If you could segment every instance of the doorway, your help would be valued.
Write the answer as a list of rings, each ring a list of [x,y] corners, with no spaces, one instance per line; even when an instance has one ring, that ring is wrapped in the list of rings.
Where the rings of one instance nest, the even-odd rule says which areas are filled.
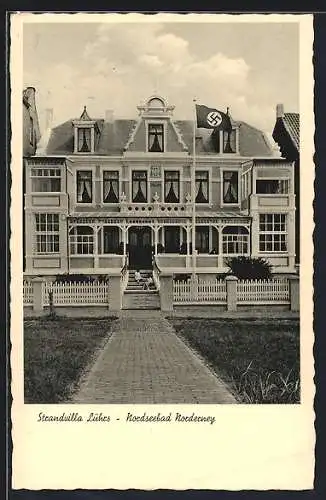
[[[129,269],[152,269],[152,233],[151,228],[147,227],[131,227],[128,232],[128,240],[129,262]]]

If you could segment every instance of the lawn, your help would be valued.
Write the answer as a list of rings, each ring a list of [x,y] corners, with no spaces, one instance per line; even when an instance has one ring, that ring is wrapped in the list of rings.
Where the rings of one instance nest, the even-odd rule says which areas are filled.
[[[95,356],[98,349],[101,345],[110,335],[110,328],[112,324],[113,318],[97,319],[69,319],[63,318],[55,319],[40,318],[24,321],[24,390],[26,403],[58,403],[67,401],[75,388],[82,373]]]
[[[299,320],[252,320],[229,319],[222,320],[208,319],[170,319],[175,329],[182,339],[203,357],[214,370],[228,385],[241,402],[267,404],[296,403],[300,403],[300,353]]]

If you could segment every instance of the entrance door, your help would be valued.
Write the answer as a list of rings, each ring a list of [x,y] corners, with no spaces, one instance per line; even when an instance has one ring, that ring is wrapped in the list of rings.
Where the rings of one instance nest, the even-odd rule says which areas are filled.
[[[152,258],[151,235],[151,229],[148,227],[141,228],[137,227],[130,228],[128,233],[129,237],[129,269],[152,269]]]

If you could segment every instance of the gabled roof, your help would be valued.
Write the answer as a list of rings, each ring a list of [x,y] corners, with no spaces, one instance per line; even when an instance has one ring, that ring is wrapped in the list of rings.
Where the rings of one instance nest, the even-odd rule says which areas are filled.
[[[117,119],[111,122],[107,122],[102,119],[93,119],[100,131],[94,154],[112,156],[119,155],[123,153],[132,132],[138,120],[128,119]],[[272,156],[273,152],[268,140],[264,133],[256,128],[251,126],[245,122],[234,122],[239,128],[239,144],[241,156],[256,157]],[[74,131],[73,120],[69,120],[53,128],[46,149],[46,154],[57,155],[66,155],[73,154],[74,148]],[[196,153],[202,155],[208,155],[217,154],[214,138],[214,132],[209,129],[197,129],[196,134]],[[190,153],[192,152],[193,130],[193,122],[189,120],[175,120],[174,123],[183,142]]]
[[[286,129],[293,143],[297,150],[299,150],[300,144],[300,120],[299,113],[284,113],[283,122]]]
[[[282,112],[281,116],[277,117],[273,132],[273,137],[283,151],[285,155],[289,153],[290,149],[296,152],[296,156],[299,152],[300,146],[300,117],[299,113],[295,113],[291,112],[287,113]]]

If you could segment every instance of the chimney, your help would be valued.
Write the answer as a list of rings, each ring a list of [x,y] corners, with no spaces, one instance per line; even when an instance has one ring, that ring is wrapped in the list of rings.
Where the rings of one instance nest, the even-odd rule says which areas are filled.
[[[109,109],[105,111],[105,121],[111,123],[113,123],[114,119],[114,111],[111,109]]]
[[[277,104],[276,109],[276,116],[277,120],[278,118],[282,118],[284,115],[284,105],[282,104]]]
[[[45,130],[50,129],[52,128],[53,116],[53,109],[51,108],[49,108],[45,110]]]

